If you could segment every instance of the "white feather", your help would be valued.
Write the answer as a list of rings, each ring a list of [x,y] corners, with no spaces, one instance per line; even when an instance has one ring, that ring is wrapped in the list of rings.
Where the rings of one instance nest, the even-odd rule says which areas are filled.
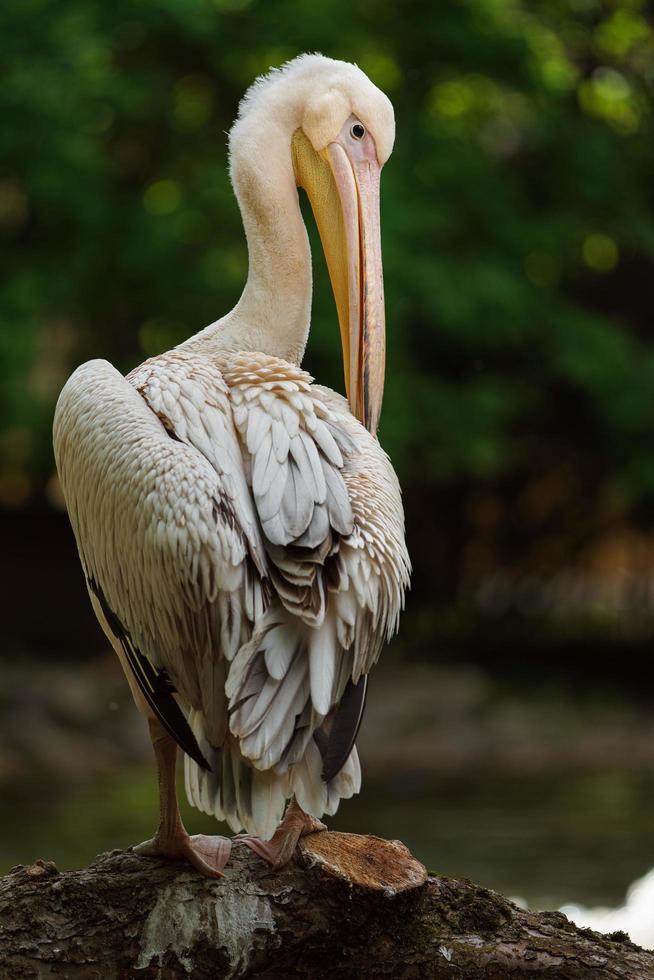
[[[254,455],[259,449],[263,440],[267,435],[271,426],[271,418],[264,411],[256,406],[254,406],[249,413],[247,423],[247,448],[251,455]]]
[[[335,639],[332,624],[328,620],[320,628],[314,631],[310,639],[309,656],[311,699],[316,710],[319,714],[326,715],[332,705],[332,699],[335,671]]]
[[[267,836],[275,830],[287,795],[296,790],[300,804],[318,816],[358,789],[360,773],[355,752],[328,788],[322,783],[320,754],[311,734],[340,696],[348,677],[368,672],[397,621],[408,574],[399,489],[389,462],[374,439],[352,418],[340,396],[312,389],[300,369],[275,358],[249,353],[209,358],[181,349],[148,362],[126,381],[105,362],[93,362],[78,370],[62,393],[55,422],[57,464],[86,572],[101,584],[106,599],[145,656],[157,667],[165,667],[174,681],[199,745],[214,771],[206,773],[185,759],[185,791],[194,805],[227,819],[232,827]],[[224,734],[228,698],[232,705],[229,734]]]

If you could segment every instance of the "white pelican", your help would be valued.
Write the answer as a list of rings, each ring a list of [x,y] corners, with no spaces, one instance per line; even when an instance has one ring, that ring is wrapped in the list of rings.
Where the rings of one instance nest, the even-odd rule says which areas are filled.
[[[188,836],[179,815],[175,785],[176,747],[185,752],[185,786],[189,802],[246,834],[239,839],[277,867],[289,859],[301,834],[323,827],[317,819],[360,790],[360,766],[354,744],[363,709],[367,674],[397,626],[410,571],[399,486],[393,470],[375,435],[382,402],[385,328],[379,218],[379,176],[394,142],[394,114],[389,100],[355,65],[307,54],[257,80],[244,97],[229,137],[231,176],[247,236],[250,269],[244,290],[234,310],[169,352],[149,359],[125,377],[103,359],[80,365],[62,389],[54,419],[54,453],[93,608],[122,665],[138,708],[147,717],[158,768],[161,822],[154,839],[138,846],[141,853],[185,858],[208,877],[220,877],[232,843],[223,837]],[[337,305],[348,399],[316,384],[300,366],[309,330],[312,287],[310,251],[296,187],[306,190],[318,225]]]

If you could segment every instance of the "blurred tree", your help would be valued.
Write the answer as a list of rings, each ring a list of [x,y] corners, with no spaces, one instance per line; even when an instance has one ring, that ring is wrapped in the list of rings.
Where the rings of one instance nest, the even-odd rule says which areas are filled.
[[[581,539],[616,512],[646,521],[654,511],[654,146],[653,136],[654,32],[641,0],[538,0],[470,0],[437,4],[380,0],[314,0],[310,3],[233,0],[5,0],[0,17],[3,41],[0,97],[0,228],[2,259],[0,355],[2,359],[0,504],[20,506],[39,494],[51,475],[50,421],[57,392],[76,362],[103,355],[125,370],[182,339],[231,308],[244,281],[248,257],[226,171],[225,137],[243,92],[257,74],[307,49],[355,61],[392,97],[398,120],[397,149],[385,171],[382,204],[390,360],[382,437],[407,486],[422,489],[424,542],[437,540],[444,507],[462,516],[477,536],[462,558],[470,575],[498,559],[487,539],[507,512],[524,533],[557,521]],[[339,387],[338,330],[322,259],[312,232],[318,276],[308,366],[321,380]]]

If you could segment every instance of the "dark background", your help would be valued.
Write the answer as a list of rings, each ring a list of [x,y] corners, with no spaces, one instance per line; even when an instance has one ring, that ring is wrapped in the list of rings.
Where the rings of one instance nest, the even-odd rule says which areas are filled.
[[[446,868],[549,903],[577,897],[616,904],[630,880],[654,863],[646,822],[654,748],[650,722],[654,609],[654,34],[648,8],[637,0],[518,3],[501,0],[451,2],[200,0],[4,0],[0,14],[0,318],[0,528],[3,562],[0,674],[0,791],[5,780],[8,821],[29,810],[34,783],[46,778],[54,801],[132,765],[149,769],[147,748],[88,605],[53,466],[50,423],[57,394],[76,363],[103,356],[125,371],[226,313],[239,296],[248,266],[240,219],[226,173],[226,136],[243,92],[257,74],[307,49],[357,62],[394,102],[397,146],[382,175],[382,214],[389,358],[381,436],[402,481],[415,576],[401,632],[381,669],[367,743],[372,784],[390,756],[416,791],[404,812],[406,834],[438,865],[447,828],[482,809],[515,857],[520,833],[534,841],[512,878],[478,827],[447,850]],[[311,226],[317,280],[307,366],[320,382],[342,388],[338,329],[322,256]],[[64,838],[29,830],[35,856],[47,840],[55,858]],[[422,810],[425,825],[445,813],[430,846],[414,827]],[[105,838],[90,831],[88,844],[65,852],[78,862]],[[391,745],[383,738],[391,712],[400,712]],[[545,886],[552,850],[566,852]],[[112,794],[104,785],[96,809],[101,816]],[[403,708],[391,694],[403,682]],[[91,824],[88,800],[78,822]]]

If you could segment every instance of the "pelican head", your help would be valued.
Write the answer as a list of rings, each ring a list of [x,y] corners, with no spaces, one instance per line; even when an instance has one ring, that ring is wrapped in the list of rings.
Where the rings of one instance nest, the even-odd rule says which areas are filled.
[[[392,103],[357,66],[316,55],[303,55],[256,81],[244,98],[231,141],[234,154],[240,124],[254,116],[262,119],[267,112],[267,123],[286,133],[294,183],[306,191],[316,221],[334,293],[341,335],[346,389],[352,413],[374,434],[377,429],[383,398],[385,355],[385,315],[379,215],[380,171],[392,151],[396,131]]]

